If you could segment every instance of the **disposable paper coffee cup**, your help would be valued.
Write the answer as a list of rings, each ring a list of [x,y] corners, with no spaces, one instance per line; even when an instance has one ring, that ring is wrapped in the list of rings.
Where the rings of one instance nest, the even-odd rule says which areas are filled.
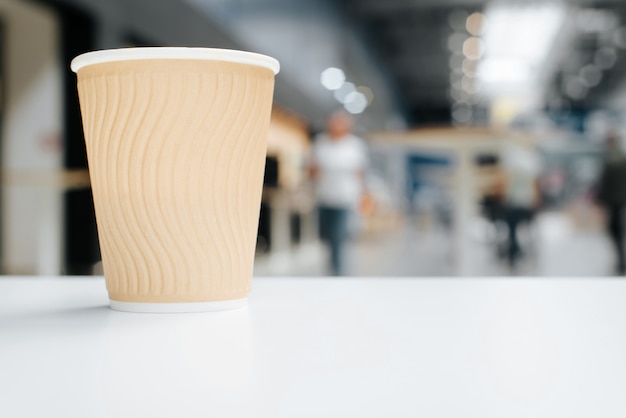
[[[239,51],[198,48],[131,48],[91,52],[76,57],[70,65],[77,74],[79,95],[102,259],[107,288],[113,309],[142,312],[189,312],[228,309],[244,306],[250,291],[275,74],[280,70],[277,60],[263,55]]]

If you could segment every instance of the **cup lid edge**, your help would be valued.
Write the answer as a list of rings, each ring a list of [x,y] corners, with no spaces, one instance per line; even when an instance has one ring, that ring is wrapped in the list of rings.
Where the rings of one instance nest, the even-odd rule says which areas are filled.
[[[143,47],[141,48],[130,48],[110,49],[87,52],[77,56],[71,62],[70,67],[72,71],[76,73],[84,67],[100,63],[131,60],[154,59],[194,59],[215,60],[255,65],[267,68],[278,74],[280,67],[279,61],[272,57],[258,53],[236,50],[213,48],[185,47]]]

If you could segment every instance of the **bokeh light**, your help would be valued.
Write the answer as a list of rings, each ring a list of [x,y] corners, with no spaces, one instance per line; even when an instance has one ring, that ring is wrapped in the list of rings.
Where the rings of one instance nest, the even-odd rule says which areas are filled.
[[[588,91],[587,87],[582,80],[582,79],[576,76],[569,76],[564,81],[564,93],[569,97],[575,100],[580,100],[587,96]]]
[[[447,45],[449,50],[454,53],[461,54],[464,49],[464,44],[468,38],[468,34],[457,32],[450,35],[448,39]]]
[[[322,72],[320,78],[321,83],[326,89],[331,90],[335,90],[341,87],[344,83],[346,78],[344,73],[341,69],[334,67],[329,67]]]
[[[363,93],[356,91],[350,93],[346,96],[344,104],[344,108],[350,113],[355,114],[359,114],[363,112],[366,108],[368,104],[368,101],[366,97]]]
[[[461,10],[454,10],[449,14],[448,19],[448,23],[451,28],[456,31],[461,31],[465,30],[466,22],[468,16],[468,12]]]
[[[355,91],[359,92],[365,96],[367,100],[368,105],[372,103],[374,99],[374,94],[372,90],[368,87],[364,86],[359,86]]]
[[[602,78],[602,71],[596,65],[590,64],[585,66],[581,69],[579,74],[584,84],[588,87],[593,87],[599,84]]]
[[[334,91],[334,96],[336,100],[342,103],[346,103],[348,96],[352,93],[356,91],[356,88],[354,84],[350,82],[344,82],[339,88]]]
[[[617,59],[617,55],[615,49],[611,47],[603,47],[598,50],[594,55],[594,63],[602,69],[607,69],[612,68],[615,64]]]
[[[481,35],[485,32],[486,26],[486,21],[485,16],[481,13],[476,12],[467,17],[466,24],[466,28],[468,32],[472,35],[477,36]]]
[[[462,47],[463,53],[466,58],[473,60],[477,60],[481,58],[484,52],[485,47],[483,42],[480,38],[474,37],[470,37],[465,40]]]

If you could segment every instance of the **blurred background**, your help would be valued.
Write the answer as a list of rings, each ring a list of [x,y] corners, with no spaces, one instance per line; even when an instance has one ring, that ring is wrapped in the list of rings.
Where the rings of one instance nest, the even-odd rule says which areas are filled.
[[[626,3],[620,0],[519,1],[437,0],[0,0],[0,172],[0,272],[4,274],[102,274],[74,74],[69,69],[70,59],[88,50],[134,46],[199,46],[249,50],[275,56],[280,62],[271,125],[255,269],[255,275],[311,276],[328,274],[328,249],[320,239],[315,184],[309,173],[315,142],[331,114],[341,108],[353,116],[355,133],[367,145],[368,163],[364,175],[364,192],[348,218],[344,274],[366,276],[494,276],[517,275],[558,276],[615,275],[618,260],[608,231],[606,209],[595,196],[605,160],[605,139],[612,132],[620,146],[626,130]]]

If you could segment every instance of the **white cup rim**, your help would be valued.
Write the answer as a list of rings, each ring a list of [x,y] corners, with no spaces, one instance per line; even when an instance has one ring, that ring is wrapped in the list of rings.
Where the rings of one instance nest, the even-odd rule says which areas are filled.
[[[214,48],[186,47],[139,47],[137,48],[127,48],[111,49],[88,52],[75,57],[71,62],[70,67],[72,71],[76,73],[84,67],[96,64],[118,61],[138,60],[149,59],[190,59],[232,62],[260,66],[272,70],[275,74],[279,74],[280,66],[279,62],[275,59],[266,55],[244,51]]]

